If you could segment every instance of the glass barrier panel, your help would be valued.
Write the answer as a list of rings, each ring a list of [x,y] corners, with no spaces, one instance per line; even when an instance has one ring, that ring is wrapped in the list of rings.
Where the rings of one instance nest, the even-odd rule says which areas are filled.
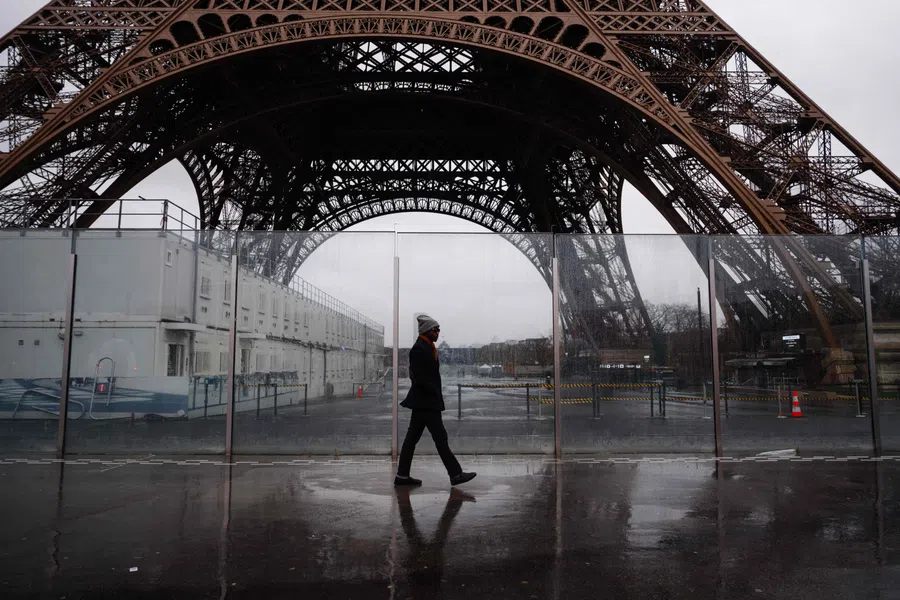
[[[66,298],[71,238],[68,232],[56,230],[0,230],[0,364],[0,452],[55,452],[60,405]],[[78,400],[69,403],[69,416],[76,416],[83,412]]]
[[[716,236],[712,241],[716,267],[717,298],[721,308],[718,323],[722,404],[723,442],[726,454],[744,454],[793,449],[805,453],[837,453],[872,452],[872,440],[867,393],[865,389],[866,348],[861,279],[861,239],[850,237],[758,237]]]
[[[865,254],[869,265],[877,378],[883,451],[893,453],[900,451],[900,237],[881,237],[877,238],[865,238]],[[863,390],[867,389],[867,377],[862,377],[865,381],[859,384]]]
[[[233,232],[206,232],[200,237],[183,237],[173,231],[79,231],[76,242],[79,264],[75,290],[75,328],[71,366],[70,397],[84,405],[84,412],[69,412],[67,452],[85,454],[129,453],[134,454],[185,454],[224,452],[228,330],[233,311],[230,284]]]
[[[700,236],[620,235],[559,235],[556,239],[560,278],[560,313],[562,321],[561,380],[562,447],[564,452],[714,452],[708,289],[708,239]]]
[[[421,234],[400,234],[400,395],[401,403],[410,392],[409,354],[418,337],[417,315],[426,314],[440,323],[440,335],[435,347],[439,356],[445,409],[443,420],[454,453],[553,453],[554,441],[554,421],[548,379],[553,373],[552,331],[552,236],[540,234]],[[411,411],[401,406],[399,428],[401,445],[409,426]],[[426,431],[416,453],[435,453],[435,447]]]
[[[391,353],[385,346],[385,335],[393,319],[394,233],[241,232],[240,237],[240,273],[238,289],[237,378],[234,429],[234,452],[241,454],[301,454],[390,453],[391,447],[392,397]]]

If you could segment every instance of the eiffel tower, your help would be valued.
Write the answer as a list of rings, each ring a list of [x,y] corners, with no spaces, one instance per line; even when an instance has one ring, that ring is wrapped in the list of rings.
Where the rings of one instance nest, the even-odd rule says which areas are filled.
[[[900,179],[700,0],[54,0],[0,40],[0,227],[88,227],[123,194],[168,161],[179,160],[196,185],[203,228],[318,232],[309,236],[275,235],[244,253],[266,275],[287,279],[327,235],[378,215],[425,210],[460,217],[507,236],[547,276],[547,253],[522,233],[622,234],[621,199],[625,180],[643,194],[679,234],[839,234],[828,243],[785,241],[775,244],[777,269],[764,249],[737,237],[717,249],[719,276],[730,279],[720,298],[730,318],[749,323],[802,313],[818,324],[828,346],[836,345],[828,323],[860,314],[860,300],[834,281],[858,268],[846,257],[853,236],[897,234],[900,228]],[[622,330],[646,338],[651,328],[620,237],[563,238],[559,251],[575,265],[562,280],[569,322],[579,318],[589,337]],[[697,245],[695,255],[702,265],[707,253]],[[840,273],[819,266],[827,259]]]

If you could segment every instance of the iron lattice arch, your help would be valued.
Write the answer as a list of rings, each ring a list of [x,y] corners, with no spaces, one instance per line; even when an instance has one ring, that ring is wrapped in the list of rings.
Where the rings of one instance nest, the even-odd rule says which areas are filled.
[[[119,197],[166,162],[180,160],[195,182],[205,227],[330,232],[381,213],[412,208],[457,214],[500,232],[620,233],[622,181],[632,183],[681,234],[897,234],[900,180],[699,0],[55,0],[0,40],[0,204],[3,226],[59,226],[70,198],[79,198],[77,226],[88,226]],[[776,314],[797,314],[797,288],[808,313],[824,328],[828,315],[859,310],[853,294],[835,293],[835,275],[817,266],[824,260],[851,270],[839,247],[779,244],[775,286],[763,252],[751,244],[722,250],[723,276],[741,279],[728,302],[732,319],[772,323]],[[622,326],[648,330],[625,254],[613,244],[584,243],[575,253],[585,270],[570,286],[617,287],[627,294],[599,294],[578,310],[598,315],[607,332]],[[273,237],[272,248],[251,254],[286,257],[278,272],[287,275],[310,249],[282,248]]]

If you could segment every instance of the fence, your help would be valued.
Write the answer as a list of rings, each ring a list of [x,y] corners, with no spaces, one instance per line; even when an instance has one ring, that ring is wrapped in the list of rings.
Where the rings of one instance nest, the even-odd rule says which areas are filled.
[[[0,230],[0,370],[0,447],[9,452],[157,452],[396,453],[405,412],[396,409],[406,386],[401,359],[415,339],[414,315],[429,309],[453,344],[437,348],[451,374],[539,372],[552,363],[552,381],[486,383],[464,378],[446,383],[457,391],[455,423],[447,425],[463,452],[561,452],[700,451],[721,455],[793,447],[811,451],[884,452],[900,448],[899,362],[894,343],[900,329],[899,238],[645,236],[256,232],[205,232],[120,229],[108,230]],[[794,391],[803,416],[792,417]]]

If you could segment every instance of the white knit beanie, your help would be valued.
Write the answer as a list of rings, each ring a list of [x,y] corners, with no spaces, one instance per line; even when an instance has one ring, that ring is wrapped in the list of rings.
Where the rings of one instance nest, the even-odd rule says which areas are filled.
[[[439,323],[431,317],[427,315],[423,314],[417,317],[418,325],[418,331],[420,335],[425,333],[435,328],[439,328]]]

